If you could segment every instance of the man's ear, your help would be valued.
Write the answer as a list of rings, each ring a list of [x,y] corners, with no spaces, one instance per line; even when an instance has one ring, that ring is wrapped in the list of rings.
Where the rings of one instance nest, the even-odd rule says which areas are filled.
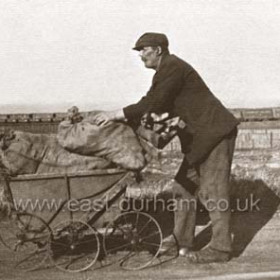
[[[162,53],[162,47],[161,46],[157,46],[157,55],[161,55]]]

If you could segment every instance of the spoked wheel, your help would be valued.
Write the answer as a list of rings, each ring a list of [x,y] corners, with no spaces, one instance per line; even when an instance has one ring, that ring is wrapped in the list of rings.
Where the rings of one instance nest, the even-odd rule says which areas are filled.
[[[13,212],[9,220],[7,218],[1,225],[1,236],[0,238],[3,244],[13,252],[13,259],[15,263],[15,267],[22,270],[29,271],[34,270],[42,266],[46,261],[48,257],[48,252],[47,247],[48,241],[51,235],[51,230],[49,226],[40,218],[33,214],[25,213],[19,213]]]
[[[158,255],[162,244],[162,231],[157,221],[151,216],[145,213],[132,211],[120,215],[111,223],[106,228],[103,240],[104,251],[109,262],[119,261],[122,268],[129,270],[138,270],[149,266],[155,259]]]
[[[84,222],[76,220],[62,222],[53,228],[53,234],[51,238],[49,246],[50,254],[52,260],[55,266],[61,270],[71,272],[78,272],[83,271],[88,269],[97,261],[100,251],[100,243],[97,231],[88,224]]]

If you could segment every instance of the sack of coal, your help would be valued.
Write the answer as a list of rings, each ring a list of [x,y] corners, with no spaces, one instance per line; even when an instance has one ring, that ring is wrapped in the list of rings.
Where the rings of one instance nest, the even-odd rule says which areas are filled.
[[[119,167],[129,170],[141,170],[145,165],[144,151],[135,133],[132,128],[123,122],[110,122],[105,125],[99,125],[95,123],[95,115],[101,111],[92,111],[94,112],[89,112],[80,118],[78,112],[71,115],[65,120],[60,123],[58,129],[57,138],[60,145],[69,151],[75,153],[82,155],[102,157],[114,163]]]
[[[109,161],[99,157],[95,157],[83,156],[71,153],[63,148],[57,141],[56,135],[52,134],[49,135],[45,134],[36,134],[18,131],[10,131],[12,132],[2,134],[0,138],[0,154],[1,170],[4,169],[10,175],[31,174],[54,173],[60,174],[63,173],[74,173],[77,171],[87,171],[97,169],[103,169],[108,168],[113,164]]]

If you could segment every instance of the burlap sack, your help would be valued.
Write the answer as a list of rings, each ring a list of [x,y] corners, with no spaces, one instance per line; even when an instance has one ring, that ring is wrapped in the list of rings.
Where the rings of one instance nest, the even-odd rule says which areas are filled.
[[[74,123],[70,120],[65,120],[59,124],[57,138],[58,136],[58,141],[65,149],[78,154],[96,156],[105,158],[110,161],[125,169],[132,170],[141,170],[145,165],[145,158],[143,154],[143,149],[140,144],[137,137],[132,129],[126,124],[119,122],[111,122],[103,126],[99,126],[94,123],[94,116],[97,112],[87,113],[87,115],[81,122]]]
[[[3,135],[0,144],[0,160],[10,175],[28,174],[51,173],[64,173],[108,168],[111,164],[109,161],[98,157],[89,157],[70,153],[61,147],[58,142],[55,135],[34,134],[25,132],[16,131],[9,135]]]

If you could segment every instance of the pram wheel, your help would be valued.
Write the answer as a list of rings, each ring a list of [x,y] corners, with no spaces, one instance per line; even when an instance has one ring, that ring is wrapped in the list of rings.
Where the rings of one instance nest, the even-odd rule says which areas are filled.
[[[44,222],[44,220],[34,215],[35,214],[13,212],[9,220],[7,219],[1,223],[1,234],[0,238],[3,244],[13,252],[13,256],[16,268],[21,270],[28,271],[34,270],[40,267],[47,260],[48,256],[48,252],[47,247],[48,241],[51,235],[51,230],[49,226]]]
[[[49,246],[50,255],[53,262],[55,266],[61,270],[69,272],[78,272],[83,271],[88,269],[97,261],[100,251],[100,243],[97,231],[87,223],[77,220],[71,220],[69,221],[61,222],[53,228],[53,234],[50,241]]]
[[[162,232],[158,223],[151,215],[141,212],[131,211],[120,215],[111,223],[106,228],[103,240],[104,251],[109,262],[119,261],[122,268],[128,270],[139,270],[151,265],[158,255],[162,244]]]

